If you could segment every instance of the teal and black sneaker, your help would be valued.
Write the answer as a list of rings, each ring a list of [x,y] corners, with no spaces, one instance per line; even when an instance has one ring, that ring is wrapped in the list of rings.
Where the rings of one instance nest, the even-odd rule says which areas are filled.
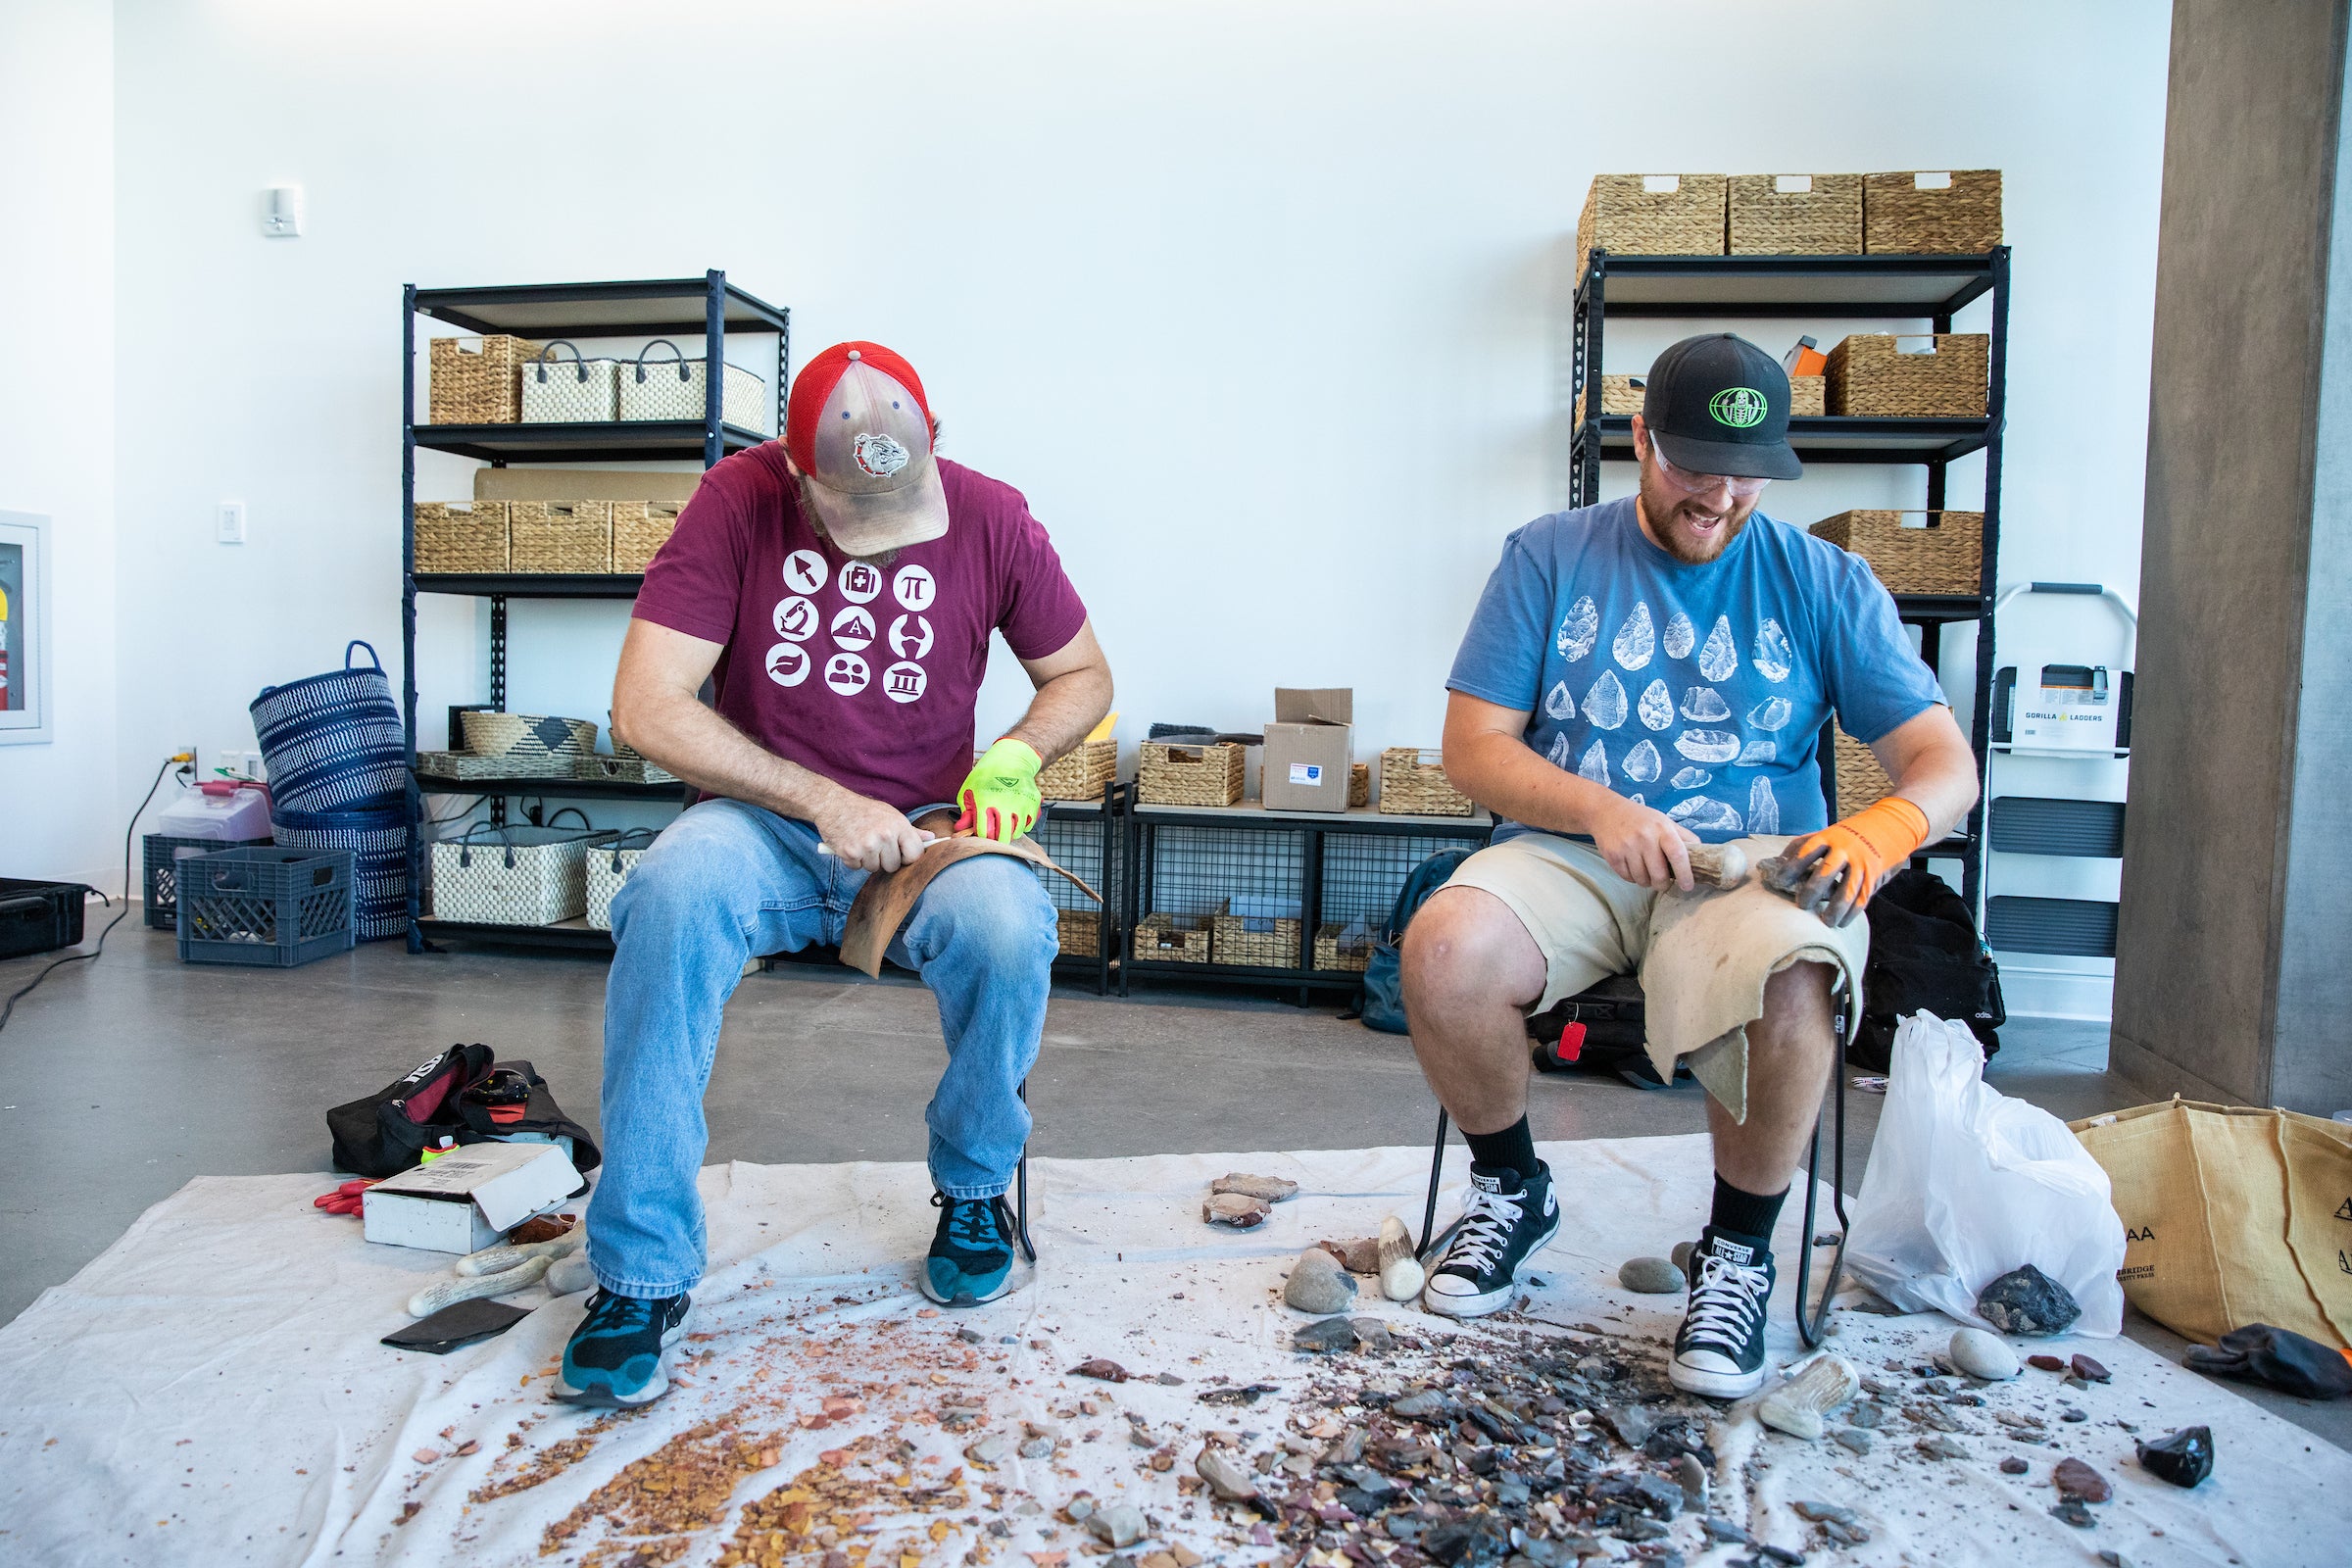
[[[946,1306],[969,1306],[992,1300],[1011,1288],[1015,1226],[1004,1198],[953,1199],[936,1191],[931,1202],[942,1211],[925,1263],[921,1285],[926,1297]]]
[[[586,1313],[566,1344],[552,1398],[601,1407],[634,1407],[649,1403],[666,1392],[668,1382],[662,1362],[664,1350],[683,1334],[691,1299],[686,1294],[656,1299],[622,1298],[599,1289],[588,1302]]]

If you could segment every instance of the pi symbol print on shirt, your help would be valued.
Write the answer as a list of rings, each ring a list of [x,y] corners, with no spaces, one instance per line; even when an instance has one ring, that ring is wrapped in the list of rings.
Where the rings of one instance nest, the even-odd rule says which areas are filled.
[[[803,596],[793,596],[779,602],[773,610],[772,620],[777,635],[796,643],[807,641],[817,629],[820,613],[812,600]]]
[[[901,607],[909,612],[922,612],[928,610],[936,597],[936,583],[931,572],[921,564],[909,564],[898,570],[893,579],[894,596]]]
[[[782,568],[783,580],[797,595],[811,596],[824,586],[829,576],[828,565],[821,555],[809,549],[798,549],[787,556]]]
[[[865,660],[855,653],[835,653],[825,662],[823,678],[827,687],[838,696],[847,697],[854,696],[863,691],[871,679],[870,668]]]
[[[765,666],[769,678],[784,687],[797,687],[807,679],[812,664],[808,651],[797,642],[784,642],[771,647],[766,656]]]
[[[872,643],[877,633],[873,615],[861,606],[852,604],[834,616],[830,629],[831,638],[839,648],[851,651],[862,651]]]

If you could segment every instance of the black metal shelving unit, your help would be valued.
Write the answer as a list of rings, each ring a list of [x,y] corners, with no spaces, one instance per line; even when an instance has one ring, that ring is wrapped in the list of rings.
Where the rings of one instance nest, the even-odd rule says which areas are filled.
[[[729,336],[772,336],[775,344],[775,428],[781,432],[789,385],[790,313],[746,293],[715,269],[697,278],[460,288],[403,287],[403,711],[409,763],[409,952],[421,952],[434,937],[610,952],[611,936],[578,922],[542,927],[493,926],[421,918],[420,796],[425,792],[490,796],[495,820],[512,798],[632,800],[683,804],[683,786],[540,778],[449,779],[416,775],[416,601],[422,592],[485,598],[490,602],[489,700],[493,709],[506,709],[507,609],[512,599],[634,599],[642,579],[634,574],[418,574],[415,568],[416,457],[420,447],[503,466],[518,463],[602,463],[692,459],[709,468],[730,453],[760,444],[770,437],[721,419],[724,373],[708,373],[702,420],[467,424],[416,423],[416,356],[419,316],[477,334],[501,333],[533,339],[698,334],[708,363],[721,365]]]
[[[1979,623],[1970,741],[1982,781],[1990,738],[1994,595],[1999,533],[2011,250],[2001,245],[1982,255],[1684,256],[1616,255],[1596,247],[1575,291],[1572,345],[1572,396],[1597,411],[1605,327],[1608,317],[1842,318],[1865,319],[1927,319],[1935,333],[1949,333],[1957,311],[1989,295],[1989,369],[1986,415],[1981,419],[1811,416],[1790,419],[1790,443],[1806,463],[1908,465],[1927,468],[1927,510],[1945,510],[1946,468],[1953,460],[1984,453],[1983,548],[1976,595],[1895,595],[1900,618],[1921,628],[1923,660],[1938,669],[1942,626],[1963,620]],[[1594,415],[1581,420],[1572,436],[1571,486],[1577,506],[1597,503],[1601,463],[1633,460],[1631,416]],[[1958,858],[1963,866],[1962,896],[1975,906],[1983,877],[1984,802],[1981,799],[1962,829],[1916,858]],[[1829,733],[1820,744],[1824,784],[1836,808]]]
[[[1352,990],[1361,983],[1360,971],[1315,968],[1315,935],[1346,899],[1352,917],[1384,920],[1410,867],[1441,848],[1484,845],[1493,833],[1493,819],[1483,811],[1471,816],[1388,815],[1364,808],[1336,812],[1267,810],[1255,802],[1224,808],[1153,805],[1129,796],[1122,825],[1123,862],[1119,879],[1119,992],[1124,997],[1133,978],[1295,989],[1302,1005],[1315,991]],[[1271,966],[1208,962],[1184,962],[1137,956],[1132,945],[1137,924],[1148,913],[1207,914],[1210,910],[1174,907],[1242,892],[1265,892],[1299,900],[1300,946],[1295,964]]]

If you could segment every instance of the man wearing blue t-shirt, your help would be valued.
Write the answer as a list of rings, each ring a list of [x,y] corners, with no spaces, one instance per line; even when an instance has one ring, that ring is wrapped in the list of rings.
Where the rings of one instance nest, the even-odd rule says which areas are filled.
[[[1979,793],[1974,760],[1933,673],[1908,643],[1891,599],[1861,559],[1754,510],[1767,481],[1802,472],[1787,438],[1788,383],[1779,364],[1743,338],[1716,333],[1675,343],[1653,365],[1633,433],[1641,470],[1639,495],[1540,518],[1509,536],[1450,673],[1444,760],[1450,780],[1495,814],[1497,832],[1413,918],[1403,948],[1403,992],[1415,1049],[1432,1086],[1468,1138],[1474,1178],[1461,1229],[1425,1287],[1424,1304],[1446,1315],[1480,1316],[1509,1302],[1518,1266],[1557,1231],[1559,1206],[1524,1115],[1529,1058],[1523,1018],[1612,976],[1638,971],[1647,997],[1648,1055],[1668,1082],[1684,1056],[1708,1095],[1716,1172],[1711,1218],[1689,1264],[1689,1301],[1669,1370],[1679,1389],[1726,1399],[1762,1384],[1766,1303],[1775,1279],[1769,1241],[1836,1058],[1833,996],[1858,993],[1869,934],[1855,913],[1886,874],[1961,821]],[[1870,746],[1895,784],[1891,796],[1831,825],[1818,777],[1817,739],[1830,714]],[[1810,870],[1795,904],[1750,880],[1733,891],[1694,891],[1686,845],[1743,840],[1750,863],[1781,854]]]

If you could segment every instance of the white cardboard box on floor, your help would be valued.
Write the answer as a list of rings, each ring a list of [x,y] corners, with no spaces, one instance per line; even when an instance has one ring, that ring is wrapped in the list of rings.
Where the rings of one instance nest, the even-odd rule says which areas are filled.
[[[465,1146],[367,1190],[363,1200],[364,1236],[368,1242],[465,1254],[495,1244],[509,1229],[559,1204],[581,1185],[581,1177],[562,1150],[551,1144],[487,1142]]]

